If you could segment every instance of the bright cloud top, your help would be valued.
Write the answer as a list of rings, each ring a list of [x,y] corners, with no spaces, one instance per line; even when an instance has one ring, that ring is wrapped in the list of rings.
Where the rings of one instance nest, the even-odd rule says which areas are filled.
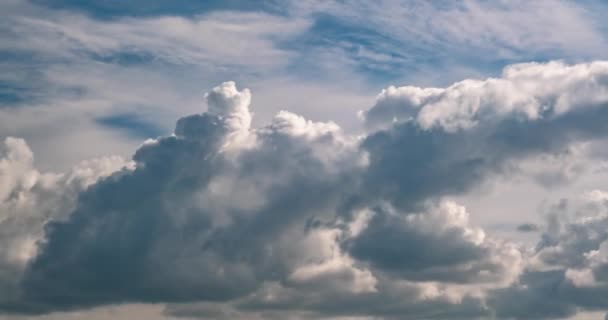
[[[532,63],[515,65],[505,68],[501,78],[492,78],[484,80],[466,80],[458,82],[446,88],[390,87],[382,91],[375,106],[363,114],[369,125],[404,121],[414,117],[422,128],[428,129],[435,126],[451,131],[470,128],[480,122],[492,121],[492,119],[510,117],[521,117],[533,120],[543,118],[558,117],[574,109],[597,106],[608,102],[608,63],[601,61],[587,64],[567,65],[561,62],[551,62],[547,64]]]

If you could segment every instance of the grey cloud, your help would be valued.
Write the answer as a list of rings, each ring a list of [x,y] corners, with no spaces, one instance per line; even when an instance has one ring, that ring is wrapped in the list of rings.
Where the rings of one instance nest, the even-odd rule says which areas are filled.
[[[386,129],[373,132],[366,136],[362,148],[370,153],[370,165],[365,177],[366,189],[380,190],[381,194],[402,206],[414,206],[425,198],[465,192],[479,185],[489,176],[511,172],[521,161],[541,155],[553,155],[565,153],[573,143],[601,139],[608,135],[608,130],[604,124],[608,117],[608,98],[603,93],[608,86],[608,66],[601,61],[593,64],[569,66],[557,63],[517,65],[506,69],[504,78],[481,81],[466,80],[433,94],[424,102],[411,87],[388,90],[381,95],[376,105],[367,111],[367,121],[380,122]],[[390,113],[396,110],[409,115],[393,120],[397,115]],[[514,89],[522,86],[529,86],[522,93]],[[575,72],[585,73],[584,77],[571,76]],[[514,98],[502,91],[514,90]],[[411,101],[421,101],[413,109]],[[555,88],[546,84],[556,82]]]
[[[577,310],[576,307],[557,298],[558,293],[562,290],[563,276],[563,271],[547,271],[543,272],[537,272],[527,273],[522,276],[520,280],[529,287],[513,287],[494,291],[488,299],[498,318],[525,319],[535,318],[542,319],[565,318],[575,314]]]
[[[517,226],[516,230],[522,232],[535,232],[539,230],[539,226],[537,224],[531,223],[525,223]]]
[[[466,294],[457,301],[452,300],[441,292],[436,296],[432,295],[433,290],[440,289],[430,284],[420,284],[397,281],[389,277],[379,277],[378,291],[355,294],[349,293],[336,294],[328,291],[320,291],[308,292],[304,290],[295,290],[274,284],[268,285],[254,294],[236,302],[233,306],[238,310],[249,312],[272,312],[290,316],[294,310],[304,311],[305,318],[314,318],[331,319],[343,317],[351,317],[391,319],[443,319],[448,317],[458,319],[477,319],[488,315],[488,310],[483,305],[480,299]],[[195,314],[196,306],[189,306],[191,314]],[[178,305],[175,310],[181,310]]]
[[[23,271],[27,264],[38,252],[37,243],[44,238],[44,225],[51,220],[62,220],[67,218],[67,213],[72,210],[79,194],[96,181],[129,164],[118,157],[110,157],[82,162],[65,174],[47,173],[41,173],[33,167],[33,154],[24,140],[8,137],[0,145],[0,266],[2,270],[0,274],[0,304],[8,308],[10,302],[15,302],[20,288],[20,282]]]
[[[379,270],[388,272],[399,278],[415,281],[437,281],[449,283],[470,283],[495,282],[504,277],[512,277],[518,273],[522,261],[520,252],[515,248],[504,247],[487,239],[483,230],[468,226],[468,214],[463,207],[451,202],[446,202],[428,207],[427,212],[406,215],[384,210],[377,212],[362,233],[347,244],[352,255],[358,259],[369,262]]]
[[[608,220],[606,204],[601,202],[602,192],[596,191],[592,194],[595,199],[589,200],[576,210],[575,217],[566,218],[562,215],[554,215],[550,217],[549,225],[528,263],[527,270],[513,286],[491,292],[488,300],[490,305],[500,317],[520,319],[528,319],[532,318],[547,319],[568,317],[580,310],[606,310],[608,306],[608,285],[606,273],[608,266],[608,233]],[[564,208],[558,205],[556,209]],[[513,308],[514,304],[520,307]]]
[[[12,53],[21,52],[42,56],[46,60],[58,60],[68,58],[74,61],[84,58],[106,62],[121,60],[151,60],[158,59],[175,64],[225,66],[238,65],[241,70],[248,69],[276,68],[287,63],[293,54],[277,45],[278,41],[289,38],[302,32],[308,28],[310,22],[300,18],[291,19],[263,12],[250,12],[216,11],[188,17],[178,16],[154,16],[137,19],[125,17],[104,21],[80,13],[58,10],[52,10],[29,3],[3,4],[3,8],[14,14],[3,16],[7,22],[0,25],[4,36],[0,43],[0,48]],[[44,41],[52,38],[59,41]],[[13,41],[18,38],[22,40],[17,43]]]
[[[29,266],[23,283],[26,301],[62,308],[133,301],[162,302],[232,299],[249,293],[266,280],[285,279],[306,256],[305,251],[293,256],[292,251],[298,249],[298,234],[305,238],[304,222],[314,215],[331,214],[349,183],[350,175],[344,174],[360,168],[357,149],[343,138],[335,125],[314,123],[286,113],[279,114],[271,125],[256,132],[250,131],[249,94],[247,90],[238,92],[232,83],[225,83],[207,95],[210,112],[180,119],[176,126],[175,135],[146,143],[134,154],[136,168],[129,174],[109,177],[82,193],[68,221],[52,222],[46,229],[48,241],[42,245],[41,252]]]
[[[585,64],[568,65],[561,62],[515,64],[505,68],[501,77],[482,80],[467,79],[453,84],[445,88],[390,87],[382,91],[373,107],[361,114],[369,126],[384,126],[413,119],[423,128],[439,127],[451,132],[474,127],[480,124],[510,118],[535,120],[554,117],[577,110],[600,105],[608,101],[605,91],[608,84],[608,63],[604,61],[598,61]]]
[[[178,119],[173,135],[145,142],[133,155],[134,167],[110,174],[92,174],[91,181],[76,189],[72,198],[38,223],[37,253],[25,259],[9,300],[0,300],[4,311],[34,313],[121,303],[203,303],[201,314],[210,317],[284,316],[290,309],[303,318],[365,316],[392,319],[446,318],[523,317],[527,315],[567,316],[580,308],[593,309],[604,307],[597,295],[605,289],[600,283],[606,276],[604,252],[594,235],[603,235],[601,218],[596,224],[565,223],[557,218],[550,225],[555,234],[545,233],[530,260],[516,245],[500,240],[469,224],[466,209],[442,197],[463,193],[535,156],[556,154],[576,143],[605,137],[608,110],[600,89],[606,83],[599,74],[594,85],[545,77],[545,72],[593,69],[604,64],[568,66],[553,64],[516,66],[510,71],[524,77],[542,92],[555,81],[562,90],[558,96],[548,94],[538,101],[548,104],[538,110],[514,101],[473,107],[469,104],[477,96],[495,103],[507,99],[494,84],[472,86],[461,93],[474,95],[432,106],[425,113],[397,97],[391,110],[402,108],[418,113],[360,137],[346,135],[336,124],[315,122],[286,111],[278,113],[269,125],[252,129],[251,93],[227,81],[207,94],[208,112]],[[506,308],[523,297],[529,297],[520,314]],[[178,315],[196,312],[172,304],[166,312]],[[22,171],[11,169],[22,186],[32,168]],[[560,270],[534,269],[535,264],[555,267]],[[15,192],[1,190],[10,199]],[[546,299],[554,296],[562,305]]]

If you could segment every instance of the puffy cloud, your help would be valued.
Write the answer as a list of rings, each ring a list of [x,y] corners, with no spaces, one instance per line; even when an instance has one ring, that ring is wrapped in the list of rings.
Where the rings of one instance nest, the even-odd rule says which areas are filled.
[[[607,310],[608,302],[605,298],[608,293],[608,250],[608,207],[601,197],[602,191],[594,191],[587,195],[584,202],[566,215],[562,213],[570,211],[570,206],[559,205],[554,207],[558,211],[548,218],[546,229],[530,258],[526,270],[517,283],[510,287],[494,291],[490,295],[489,301],[499,317],[522,319],[536,318],[548,319],[571,316],[581,309],[594,310]],[[520,307],[513,309],[513,304]]]
[[[452,202],[443,202],[438,205],[430,207],[427,212],[404,215],[396,212],[390,208],[377,211],[365,230],[348,244],[352,255],[361,260],[370,262],[376,269],[386,271],[399,278],[415,281],[438,281],[448,283],[475,283],[508,281],[518,274],[522,264],[521,252],[515,247],[499,243],[487,238],[483,230],[469,226],[468,215],[465,208]]]
[[[506,67],[503,78],[483,80],[466,80],[439,91],[434,89],[390,88],[381,94],[376,104],[364,113],[368,124],[379,124],[381,129],[373,131],[366,135],[361,147],[370,154],[370,166],[366,174],[367,190],[382,190],[382,195],[403,206],[414,206],[426,198],[466,192],[477,186],[489,176],[509,172],[518,167],[536,174],[536,180],[545,185],[560,183],[579,170],[577,165],[559,159],[559,155],[569,152],[579,143],[601,139],[608,134],[604,123],[608,116],[608,82],[608,64],[604,61],[569,66],[557,61],[544,64],[525,64]],[[534,172],[534,162],[541,162],[543,158],[555,159],[555,170]]]
[[[470,223],[467,209],[444,197],[463,193],[531,159],[555,157],[581,143],[606,136],[605,62],[569,66],[559,63],[517,65],[506,69],[502,79],[462,82],[445,89],[387,89],[374,107],[365,113],[366,120],[383,124],[360,137],[345,134],[336,123],[314,122],[284,110],[267,125],[252,128],[251,92],[227,81],[206,94],[207,112],[178,119],[173,135],[144,142],[133,156],[133,163],[125,170],[123,161],[108,159],[84,163],[65,174],[41,174],[32,167],[32,154],[21,140],[7,139],[0,169],[2,203],[10,206],[24,195],[36,201],[24,212],[36,213],[31,233],[7,226],[3,263],[20,263],[13,273],[1,272],[3,279],[19,278],[0,300],[0,306],[11,312],[35,313],[125,303],[177,303],[166,308],[168,314],[214,318],[286,318],[379,317],[389,319],[418,318],[561,317],[580,310],[606,307],[594,294],[602,293],[607,276],[604,215],[594,214],[605,206],[605,195],[600,190],[589,194],[588,212],[575,222],[565,222],[555,214],[534,251],[503,241]],[[525,306],[517,311],[510,308],[515,302]],[[1,214],[22,212],[10,207]]]
[[[74,167],[70,172],[63,174],[41,173],[33,167],[33,154],[23,139],[7,137],[0,146],[0,265],[3,270],[0,274],[0,305],[14,299],[22,273],[28,262],[37,255],[38,248],[36,244],[44,238],[44,227],[47,222],[66,219],[73,207],[79,194],[89,186],[100,179],[129,164],[118,157],[110,157],[85,161]]]
[[[170,305],[167,310],[169,314],[187,317],[218,318],[248,318],[338,319],[342,317],[395,319],[412,318],[442,319],[446,317],[457,318],[476,318],[489,315],[489,311],[483,305],[484,288],[502,287],[512,279],[490,279],[498,277],[515,277],[522,261],[520,252],[505,244],[499,244],[486,238],[482,230],[469,226],[468,218],[464,208],[451,202],[445,202],[437,205],[429,205],[429,212],[419,213],[402,216],[395,212],[394,220],[402,219],[407,221],[396,225],[400,232],[388,232],[375,224],[374,218],[387,212],[365,208],[357,211],[349,223],[339,220],[333,223],[325,223],[315,220],[307,225],[311,230],[308,240],[303,241],[303,245],[314,244],[315,257],[307,264],[296,269],[285,282],[268,282],[252,293],[229,304],[207,303]],[[452,263],[445,261],[444,253],[459,246],[459,244],[440,250],[432,245],[441,243],[449,233],[454,234],[479,252],[479,262],[474,259]],[[385,245],[395,249],[384,257],[368,259],[353,252],[353,242],[369,240],[369,233],[373,233],[379,242],[376,248],[386,253]],[[424,262],[429,262],[427,266],[401,272],[396,268],[391,270],[380,264],[391,256],[406,270],[408,264],[425,255]],[[512,275],[505,271],[503,267],[513,268]],[[409,237],[400,241],[394,236]],[[454,252],[455,257],[462,252]],[[332,245],[323,245],[324,241]]]
[[[373,290],[374,278],[368,271],[356,268],[348,257],[332,250],[331,232],[313,236],[303,226],[316,215],[332,216],[355,174],[365,164],[355,145],[345,138],[334,124],[313,124],[293,115],[281,112],[269,127],[250,131],[249,90],[237,91],[233,83],[224,83],[206,96],[210,112],[179,119],[173,136],[145,143],[134,155],[135,169],[129,174],[111,176],[83,192],[69,220],[50,223],[42,251],[28,269],[24,284],[27,301],[64,307],[117,303],[128,301],[159,302],[233,299],[253,291],[265,281],[285,281],[295,285],[305,285],[333,275],[344,278],[335,285],[353,291]],[[243,138],[250,140],[248,144],[233,143]],[[317,246],[326,247],[328,251],[317,252]],[[331,149],[335,154],[327,157]]]
[[[241,92],[237,91],[235,82],[225,82],[220,86],[213,89],[206,97],[208,108],[208,114],[217,116],[224,125],[229,133],[227,135],[224,147],[229,148],[231,144],[242,142],[248,138],[252,119],[252,115],[249,110],[249,106],[251,102],[251,94],[249,90],[245,89]],[[175,130],[179,132],[181,128]]]
[[[516,64],[505,68],[501,77],[482,80],[464,80],[445,88],[389,87],[379,95],[376,105],[362,114],[369,126],[414,120],[424,129],[438,127],[451,132],[471,128],[481,123],[507,118],[538,119],[550,119],[581,108],[596,107],[608,102],[608,62],[600,61],[586,64],[568,65],[561,62],[550,62],[545,64],[533,63]]]

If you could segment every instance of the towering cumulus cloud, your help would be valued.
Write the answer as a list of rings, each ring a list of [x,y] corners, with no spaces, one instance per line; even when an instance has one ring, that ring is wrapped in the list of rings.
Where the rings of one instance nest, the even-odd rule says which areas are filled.
[[[206,94],[207,112],[178,119],[173,135],[143,142],[129,163],[115,157],[86,162],[63,174],[43,174],[32,168],[32,153],[23,140],[9,138],[4,141],[0,163],[0,271],[0,308],[11,313],[43,313],[125,303],[166,303],[167,315],[219,319],[370,317],[386,319],[516,318],[521,319],[566,317],[579,311],[608,309],[608,270],[607,195],[598,189],[584,197],[577,219],[561,213],[549,215],[541,240],[534,249],[514,244],[471,224],[467,209],[447,197],[463,194],[491,178],[499,178],[529,159],[562,153],[576,144],[596,141],[608,136],[608,62],[573,65],[556,62],[544,64],[522,64],[506,68],[501,78],[463,81],[446,88],[391,87],[381,92],[375,105],[361,114],[369,129],[362,137],[345,134],[336,123],[314,122],[287,111],[279,112],[268,125],[252,128],[251,92],[227,81]],[[573,210],[556,206],[556,210]]]

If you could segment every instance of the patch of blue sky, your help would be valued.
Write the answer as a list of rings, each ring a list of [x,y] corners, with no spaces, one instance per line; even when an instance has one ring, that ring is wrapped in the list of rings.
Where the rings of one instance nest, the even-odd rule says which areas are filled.
[[[351,68],[360,74],[371,83],[386,83],[403,77],[403,75],[433,66],[442,65],[442,52],[430,50],[428,44],[421,41],[411,41],[404,43],[378,31],[364,26],[354,24],[334,16],[322,14],[316,14],[314,23],[311,28],[301,35],[280,44],[282,48],[292,50],[300,53],[300,57],[289,66],[290,70],[303,74],[319,75],[323,70],[323,58],[332,59],[334,63],[340,63]]]
[[[135,0],[130,1],[116,0],[91,0],[87,1],[77,0],[33,0],[34,3],[52,8],[82,12],[94,17],[104,19],[108,19],[127,16],[133,17],[170,15],[189,16],[201,14],[212,11],[224,10],[239,11],[273,11],[278,12],[278,7],[275,1],[258,0],[260,1],[240,0]]]
[[[11,107],[28,100],[28,92],[27,88],[17,86],[13,83],[0,80],[0,108]]]
[[[133,137],[145,139],[146,138],[154,138],[167,133],[165,129],[147,120],[143,117],[134,113],[123,113],[119,114],[115,114],[96,118],[95,121],[99,125],[110,128],[120,130]]]
[[[43,61],[43,57],[32,52],[24,50],[0,50],[0,107],[16,106],[20,104],[32,101],[35,97],[40,96],[41,92],[45,86],[45,82],[41,71],[47,63]]]
[[[149,52],[142,51],[138,50],[122,50],[120,51],[115,51],[99,53],[91,52],[87,52],[87,53],[91,59],[100,62],[118,65],[127,66],[147,64],[154,63],[158,63],[163,60]]]
[[[369,29],[350,26],[344,26],[343,32],[336,34],[326,33],[327,29],[320,31],[330,35],[325,44],[327,46],[333,45],[339,48],[353,64],[356,70],[363,74],[372,82],[382,82],[387,83],[398,79],[402,79],[409,74],[415,74],[432,70],[437,73],[455,66],[466,67],[483,74],[492,75],[499,73],[503,66],[515,62],[530,60],[531,56],[524,52],[515,52],[510,60],[503,57],[489,55],[481,58],[472,52],[453,47],[451,43],[439,41],[435,43],[427,43],[413,36],[409,39],[393,39]],[[547,60],[546,56],[533,56],[537,60]]]
[[[522,9],[510,3],[481,2],[472,7],[447,1],[424,2],[405,1],[401,2],[387,2],[387,6],[381,10],[374,6],[367,8],[365,2],[358,5],[339,2],[332,12],[312,13],[314,21],[313,27],[304,34],[287,42],[287,46],[295,47],[302,56],[291,68],[296,72],[320,73],[313,65],[323,61],[319,58],[322,54],[335,59],[334,64],[340,63],[349,65],[373,83],[382,82],[386,83],[407,78],[408,74],[452,72],[456,69],[469,70],[481,75],[493,76],[499,74],[505,65],[522,62],[562,59],[573,62],[597,57],[597,51],[592,48],[578,48],[570,42],[542,35],[548,27],[528,35],[520,33],[526,30],[525,26],[537,20],[555,24],[556,20],[547,15],[542,5],[531,4],[529,9],[534,11],[522,18],[524,27],[514,28],[515,35],[506,31],[516,22],[511,18]],[[593,14],[585,10],[571,14],[573,28],[578,31],[567,33],[574,38],[577,32],[588,32],[592,38],[591,30],[583,24],[585,13]],[[491,10],[489,17],[496,17],[496,24],[505,23],[510,25],[498,28],[491,22],[478,19],[479,10]],[[445,13],[436,17],[454,23],[454,30],[446,23],[420,18],[428,15],[429,11]],[[605,5],[593,0],[584,0],[591,8]],[[480,31],[475,34],[466,34],[467,30],[478,24]],[[594,27],[605,30],[607,24],[601,24]],[[444,85],[450,80],[440,81],[436,85]],[[394,14],[389,13],[393,5],[396,10]],[[585,58],[577,60],[573,59],[584,54]],[[569,9],[564,3],[565,7],[555,8],[562,10]],[[445,78],[454,78],[448,74]],[[541,17],[534,19],[535,14]]]
[[[394,34],[377,27],[372,23],[368,24],[363,23],[361,19],[353,18],[348,15],[342,16],[331,14],[317,13],[313,15],[315,23],[308,33],[297,39],[301,46],[322,47],[341,51],[344,55],[355,67],[359,71],[372,79],[387,81],[401,77],[403,73],[407,73],[441,63],[442,54],[441,50],[435,50],[436,46],[415,35],[400,34],[396,39]]]

